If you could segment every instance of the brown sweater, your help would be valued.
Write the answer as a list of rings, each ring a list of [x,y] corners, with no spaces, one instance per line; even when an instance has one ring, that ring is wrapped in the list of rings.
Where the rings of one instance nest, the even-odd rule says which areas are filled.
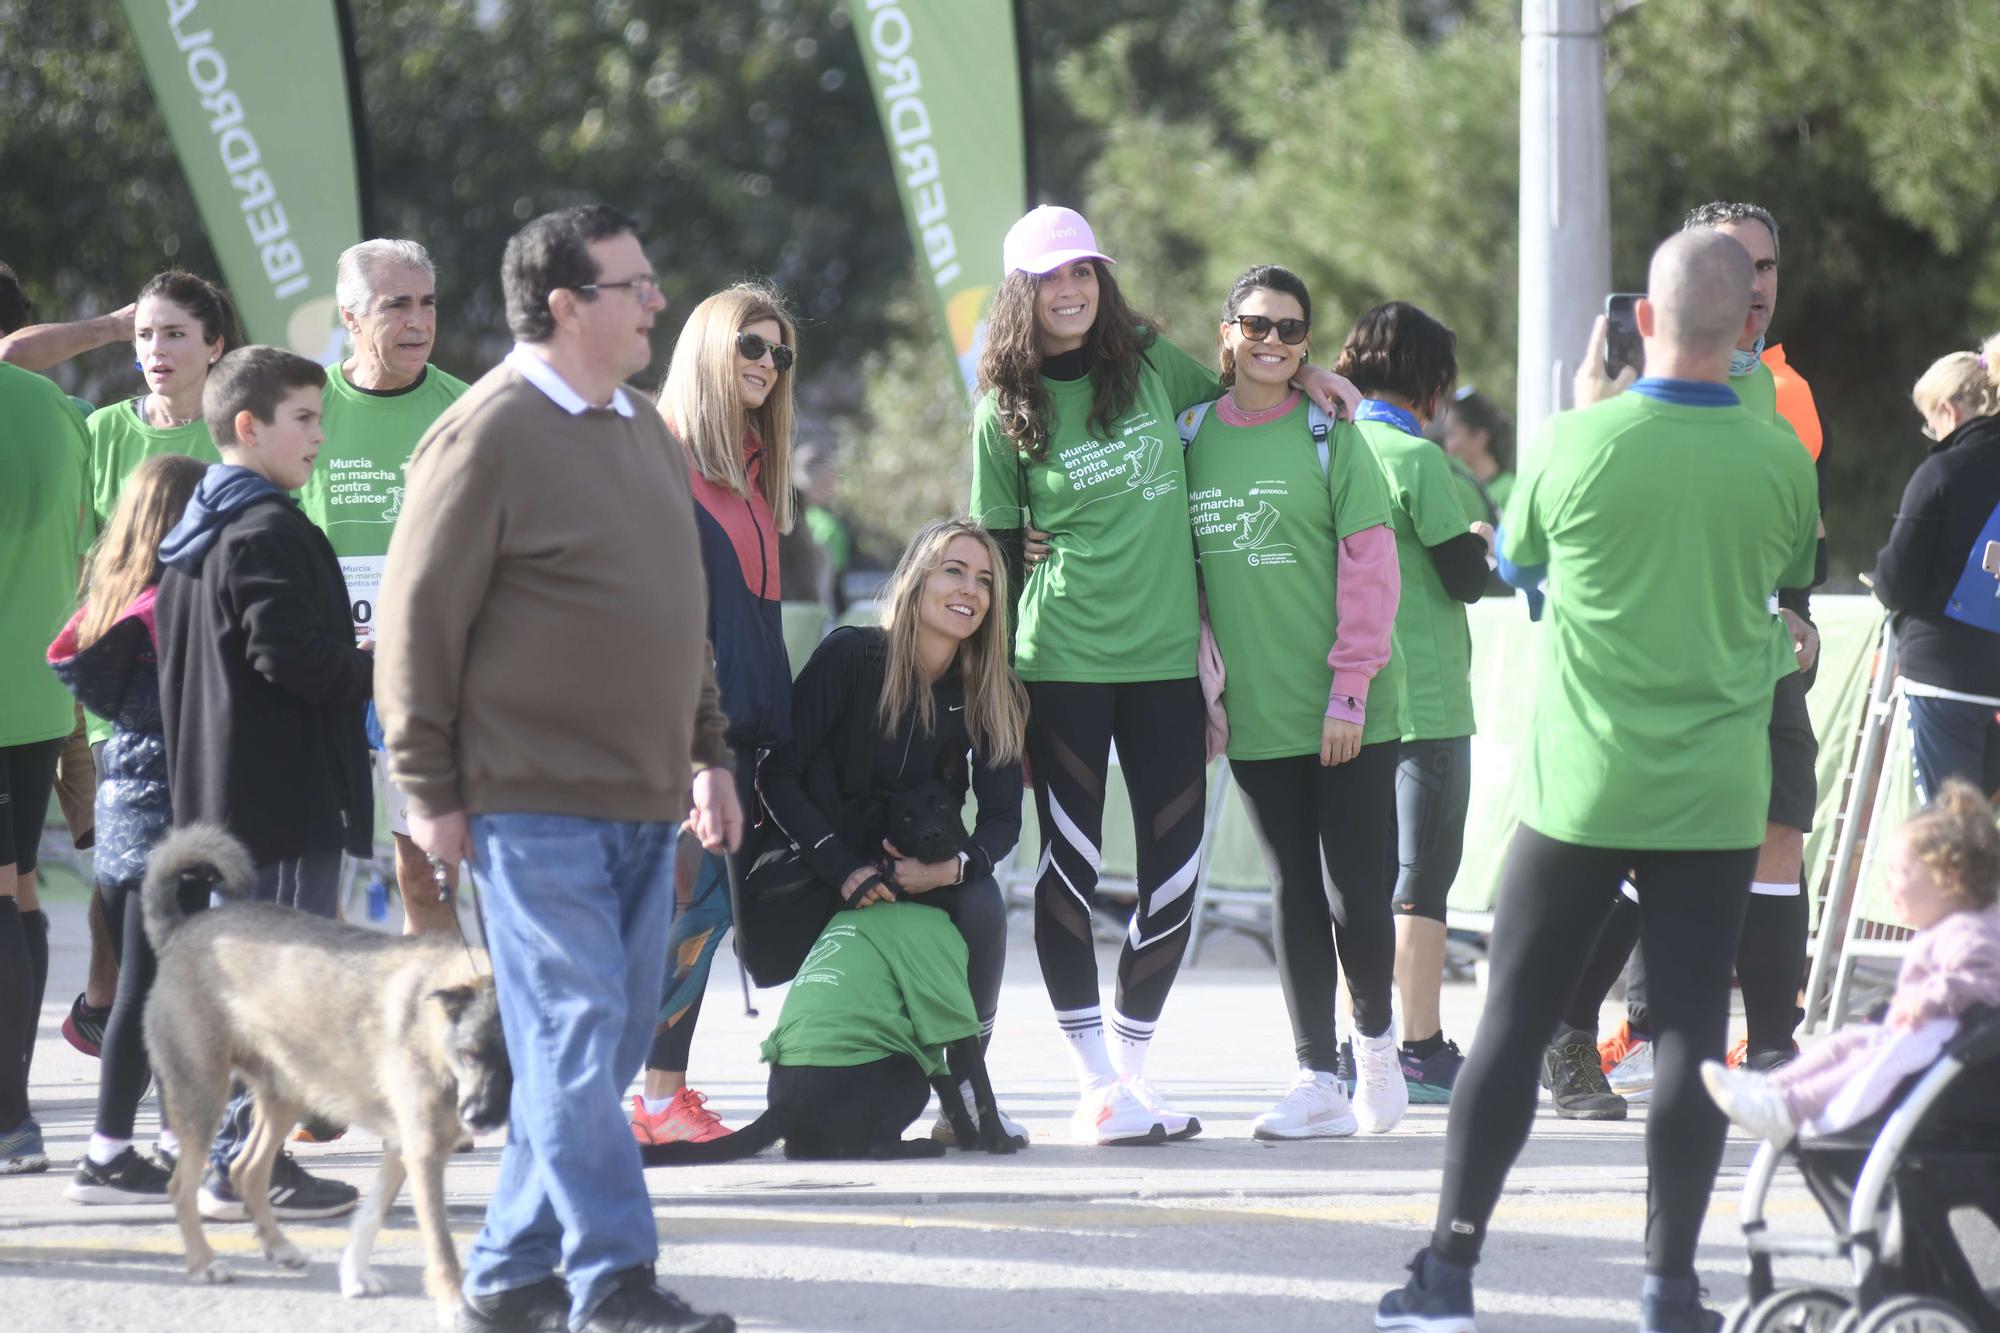
[[[604,409],[571,415],[504,363],[481,378],[424,434],[408,466],[406,498],[390,546],[380,597],[376,694],[393,779],[420,815],[538,813],[633,821],[677,821],[685,815],[693,767],[730,763],[706,634],[705,584],[684,455],[655,410],[635,395],[632,419]]]

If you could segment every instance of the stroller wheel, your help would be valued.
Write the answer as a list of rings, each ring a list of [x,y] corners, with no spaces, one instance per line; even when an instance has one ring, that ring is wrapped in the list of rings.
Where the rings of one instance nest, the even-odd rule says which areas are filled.
[[[1979,1333],[1978,1326],[1954,1305],[1948,1301],[1926,1296],[1906,1295],[1885,1300],[1866,1312],[1852,1311],[1837,1327],[1839,1333]]]
[[[1850,1302],[1847,1296],[1832,1289],[1813,1287],[1779,1289],[1749,1308],[1735,1321],[1729,1325],[1730,1333],[1832,1333],[1843,1316],[1849,1313]]]

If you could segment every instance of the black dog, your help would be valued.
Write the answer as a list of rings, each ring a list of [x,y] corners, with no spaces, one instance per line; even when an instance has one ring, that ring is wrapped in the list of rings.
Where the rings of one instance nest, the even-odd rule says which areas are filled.
[[[937,770],[928,781],[885,797],[870,820],[905,858],[931,863],[954,859],[967,842],[962,812],[968,785],[966,756],[947,751],[939,760]],[[880,848],[880,836],[871,845]]]

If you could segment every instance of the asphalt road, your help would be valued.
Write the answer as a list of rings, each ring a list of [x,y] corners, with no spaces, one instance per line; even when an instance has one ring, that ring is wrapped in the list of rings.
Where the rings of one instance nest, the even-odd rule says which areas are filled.
[[[1011,1159],[964,1155],[929,1162],[792,1164],[774,1150],[744,1163],[649,1173],[666,1280],[699,1308],[729,1309],[746,1329],[771,1330],[1259,1330],[1360,1330],[1428,1232],[1439,1179],[1445,1108],[1422,1107],[1389,1135],[1276,1146],[1251,1140],[1248,1122],[1280,1093],[1290,1074],[1290,1036],[1275,977],[1263,955],[1240,937],[1219,937],[1176,985],[1148,1073],[1207,1128],[1197,1141],[1154,1148],[1085,1149],[1065,1139],[1074,1087],[1020,917],[991,1062],[1004,1107],[1034,1133],[1033,1147]],[[83,1208],[62,1200],[61,1188],[89,1136],[98,1065],[70,1048],[57,1031],[83,973],[81,906],[53,904],[55,955],[31,1091],[53,1161],[48,1175],[0,1179],[0,1332],[177,1329],[350,1333],[432,1327],[414,1221],[406,1205],[393,1211],[375,1257],[389,1294],[365,1301],[340,1297],[335,1272],[343,1223],[299,1224],[289,1234],[313,1259],[304,1272],[284,1271],[258,1255],[245,1224],[210,1224],[210,1237],[238,1274],[226,1288],[191,1285],[167,1208]],[[1621,1125],[1563,1123],[1544,1109],[1503,1204],[1477,1285],[1485,1333],[1635,1328],[1645,1214],[1644,1111]],[[732,1125],[761,1109],[763,1080],[755,1049],[779,1007],[777,993],[760,993],[761,1018],[745,1016],[732,955],[722,953],[694,1048],[693,1081]],[[1702,1244],[1702,1277],[1718,1305],[1742,1293],[1743,1253],[1735,1218],[1739,1183],[1753,1144],[1732,1138]],[[497,1136],[451,1165],[446,1182],[461,1253],[475,1231],[500,1157]],[[307,1167],[365,1186],[373,1171],[377,1143],[358,1132],[335,1144],[297,1148]],[[1818,1210],[1793,1176],[1776,1193],[1772,1215],[1790,1228],[1824,1231]],[[1453,985],[1446,994],[1447,1035],[1469,1042],[1480,1000],[1473,985]],[[1842,1265],[1791,1265],[1790,1277],[1839,1282]],[[141,1138],[158,1122],[151,1102],[141,1110]]]

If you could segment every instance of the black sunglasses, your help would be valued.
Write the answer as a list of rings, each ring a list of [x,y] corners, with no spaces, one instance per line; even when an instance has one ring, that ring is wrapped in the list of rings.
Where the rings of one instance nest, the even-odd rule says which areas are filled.
[[[736,335],[736,346],[740,355],[753,362],[762,358],[766,351],[770,352],[774,367],[781,373],[789,370],[795,362],[796,354],[792,347],[782,343],[769,341],[760,335],[749,331],[739,331]]]
[[[1275,328],[1280,342],[1286,345],[1297,345],[1304,341],[1309,331],[1310,326],[1307,320],[1293,318],[1271,319],[1260,315],[1245,314],[1234,317],[1233,322],[1239,326],[1244,336],[1254,341],[1264,341]]]

